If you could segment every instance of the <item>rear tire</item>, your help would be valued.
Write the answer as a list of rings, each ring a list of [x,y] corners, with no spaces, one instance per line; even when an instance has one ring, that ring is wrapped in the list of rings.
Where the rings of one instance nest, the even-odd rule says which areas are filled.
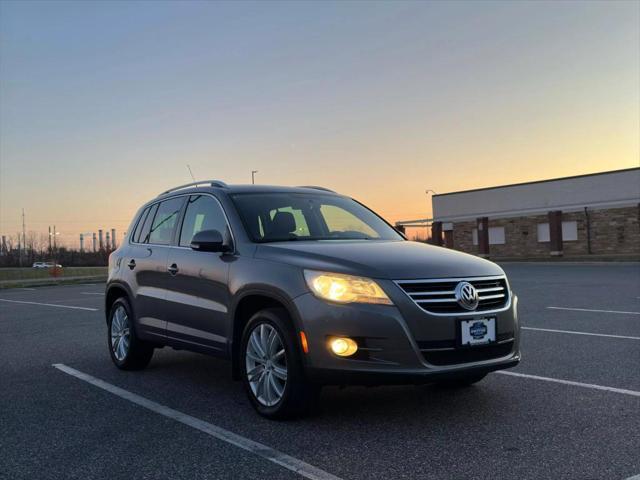
[[[246,325],[242,336],[240,356],[240,371],[245,389],[252,405],[260,415],[272,419],[282,419],[298,417],[314,411],[317,407],[321,386],[310,383],[305,377],[301,355],[297,342],[297,336],[284,309],[276,308],[268,308],[260,311],[253,315]]]
[[[437,385],[446,388],[464,388],[472,385],[484,379],[488,375],[485,373],[483,374],[472,374],[450,379],[442,380],[436,382]]]
[[[120,297],[112,303],[107,323],[107,338],[110,355],[113,362],[117,367],[123,370],[139,370],[145,368],[148,364],[153,356],[154,348],[152,345],[139,339],[136,335],[133,323],[133,313],[128,301],[125,297]]]

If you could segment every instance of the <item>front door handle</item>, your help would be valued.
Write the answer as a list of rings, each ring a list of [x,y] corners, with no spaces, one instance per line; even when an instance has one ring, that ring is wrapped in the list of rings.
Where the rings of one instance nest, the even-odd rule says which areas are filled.
[[[169,273],[173,276],[175,276],[178,272],[179,270],[176,264],[174,263],[167,269]]]
[[[136,267],[136,263],[134,259],[131,259],[129,263],[127,264],[130,269],[132,270]]]

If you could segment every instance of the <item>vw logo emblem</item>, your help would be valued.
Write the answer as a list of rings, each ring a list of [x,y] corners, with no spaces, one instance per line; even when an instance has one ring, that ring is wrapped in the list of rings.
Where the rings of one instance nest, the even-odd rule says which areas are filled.
[[[479,301],[478,293],[475,287],[468,282],[464,281],[459,283],[458,283],[455,289],[455,298],[458,304],[463,308],[467,310],[474,310],[477,308]]]

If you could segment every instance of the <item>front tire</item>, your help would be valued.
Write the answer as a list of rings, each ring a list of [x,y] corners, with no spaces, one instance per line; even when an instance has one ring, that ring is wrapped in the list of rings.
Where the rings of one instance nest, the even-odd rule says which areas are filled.
[[[112,304],[109,315],[107,325],[107,338],[110,355],[113,362],[118,368],[125,370],[137,370],[145,368],[151,360],[154,350],[153,346],[141,340],[136,336],[133,324],[133,317],[132,310],[126,298],[120,297]]]
[[[285,310],[277,308],[260,310],[250,318],[244,330],[241,344],[240,369],[247,394],[253,406],[260,415],[273,419],[282,419],[300,416],[316,408],[321,387],[310,383],[305,378],[300,351],[296,342],[297,338]]]

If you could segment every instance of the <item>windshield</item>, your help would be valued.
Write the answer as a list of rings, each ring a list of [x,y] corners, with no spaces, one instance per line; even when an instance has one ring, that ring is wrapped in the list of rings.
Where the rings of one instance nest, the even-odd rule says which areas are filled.
[[[231,196],[250,236],[257,242],[295,241],[302,240],[398,240],[403,239],[391,226],[375,214],[354,200],[341,196],[319,194],[261,193],[237,194]]]

